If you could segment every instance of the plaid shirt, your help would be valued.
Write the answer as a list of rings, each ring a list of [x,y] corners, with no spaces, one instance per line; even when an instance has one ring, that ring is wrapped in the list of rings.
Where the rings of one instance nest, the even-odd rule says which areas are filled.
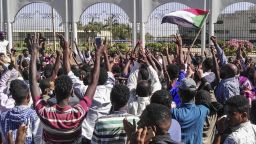
[[[52,106],[47,105],[47,103],[39,97],[36,97],[35,108],[43,124],[43,139],[48,143],[73,143],[78,141],[81,140],[81,124],[85,117],[90,106],[91,106],[92,100],[88,97],[86,96],[82,99],[81,99],[79,103],[73,107],[72,107],[68,105],[64,107],[61,107],[57,104],[56,104]]]
[[[42,128],[40,124],[40,120],[37,115],[36,111],[30,108],[29,106],[22,105],[20,106],[16,106],[10,110],[5,112],[1,114],[1,130],[3,135],[6,136],[9,130],[12,130],[13,132],[13,137],[16,138],[16,133],[20,125],[25,124],[28,126],[26,138],[25,143],[28,144],[32,144],[36,142],[40,143],[42,134]],[[6,143],[6,141],[4,138],[4,142]]]

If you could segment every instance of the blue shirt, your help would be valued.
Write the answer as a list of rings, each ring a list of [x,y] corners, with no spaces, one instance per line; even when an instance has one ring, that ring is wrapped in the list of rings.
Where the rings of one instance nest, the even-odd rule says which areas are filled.
[[[41,130],[42,130],[38,124],[40,123],[40,120],[37,115],[36,111],[32,109],[28,106],[20,105],[22,106],[16,106],[12,109],[1,114],[0,118],[1,122],[1,130],[4,136],[6,136],[9,130],[12,130],[13,132],[13,137],[16,138],[17,131],[20,125],[24,124],[28,126],[28,128],[25,143],[27,144],[31,144],[39,142],[40,144],[40,140],[42,135]]]
[[[240,90],[238,78],[234,77],[233,78],[229,78],[221,80],[221,81],[216,88],[215,91],[216,98],[218,102],[224,104],[228,98],[229,99],[231,97],[238,95],[240,95]]]
[[[172,97],[173,101],[176,103],[177,107],[180,106],[181,102],[181,100],[179,96],[178,91],[179,90],[178,87],[182,79],[183,80],[184,79],[186,74],[185,73],[184,71],[180,71],[178,80],[176,82],[172,88],[171,88],[169,92]]]
[[[172,116],[172,118],[177,120],[181,126],[181,139],[183,143],[190,144],[202,144],[203,133],[203,129],[204,123],[208,114],[210,112],[208,108],[202,105],[197,105],[197,106],[193,103],[188,103],[184,104],[180,104],[182,105],[178,108],[173,109],[171,110]]]

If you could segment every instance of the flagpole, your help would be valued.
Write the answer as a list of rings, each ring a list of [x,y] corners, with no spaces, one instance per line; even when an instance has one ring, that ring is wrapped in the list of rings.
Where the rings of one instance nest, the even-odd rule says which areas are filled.
[[[203,27],[206,23],[205,24],[205,20],[207,20],[209,13],[209,11],[204,19],[204,21],[199,30],[197,34],[190,47],[191,49],[193,47],[196,41],[199,36],[200,32],[201,32]]]

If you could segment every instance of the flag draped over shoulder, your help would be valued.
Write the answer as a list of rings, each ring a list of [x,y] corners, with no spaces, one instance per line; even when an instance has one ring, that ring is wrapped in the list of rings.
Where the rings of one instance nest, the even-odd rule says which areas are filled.
[[[183,27],[188,27],[190,28],[195,27],[200,28],[204,22],[208,14],[208,11],[206,11],[198,9],[193,9],[189,8],[191,9],[185,9],[177,11],[172,12],[168,14],[164,15],[163,20],[162,18],[162,23],[169,23],[176,24]]]

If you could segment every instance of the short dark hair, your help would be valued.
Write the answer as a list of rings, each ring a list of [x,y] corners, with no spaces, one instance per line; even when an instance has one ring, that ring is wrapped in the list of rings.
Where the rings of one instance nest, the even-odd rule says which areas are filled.
[[[25,59],[21,62],[22,67],[24,67],[24,68],[29,66],[29,61]]]
[[[207,71],[208,70],[209,70],[213,68],[213,59],[211,58],[207,58],[203,61],[203,65]]]
[[[139,71],[140,77],[141,75],[141,80],[148,80],[149,78],[149,73],[147,69],[148,68],[140,68]]]
[[[143,80],[139,81],[137,85],[136,92],[139,97],[147,97],[151,95],[151,87],[150,83],[146,80]]]
[[[167,66],[167,68],[168,74],[171,80],[172,80],[179,77],[179,74],[180,70],[178,66],[174,64],[171,64]]]
[[[247,112],[249,115],[249,108],[250,108],[248,99],[245,96],[239,95],[235,96],[234,96],[228,99],[225,104],[227,106],[229,106],[235,109],[235,111],[240,112],[240,113]]]
[[[29,86],[23,81],[18,79],[14,79],[16,80],[11,81],[10,86],[10,91],[17,105],[18,103],[18,105],[21,104],[24,100],[25,99],[26,99],[29,94]]]
[[[169,93],[168,91],[164,90],[159,90],[155,92],[152,96],[150,102],[151,100],[151,103],[161,104],[170,108],[172,104],[172,98]]]
[[[187,90],[179,89],[179,93],[182,100],[182,103],[191,102],[189,101],[193,100],[193,97],[194,99],[196,95],[196,91]]]
[[[46,89],[51,87],[50,80],[51,79],[44,79],[40,81],[39,86],[42,92],[45,92]]]
[[[21,73],[22,76],[24,80],[29,80],[29,71],[26,67]]]
[[[192,60],[192,64],[195,66],[197,66],[203,63],[203,57],[201,56],[195,56]]]
[[[72,81],[69,77],[65,75],[62,75],[58,77],[55,81],[55,90],[57,102],[63,101],[62,100],[67,98],[70,97],[71,92],[73,87]]]
[[[256,109],[256,100],[253,100],[251,104],[250,114],[250,118],[252,119],[250,119],[253,124],[256,124],[256,117],[255,113]]]
[[[53,68],[54,68],[53,65],[49,64],[48,63],[45,67],[44,71],[44,75],[46,78],[50,78],[52,76]]]
[[[166,121],[166,120],[171,122],[172,117],[171,114],[170,109],[167,107],[163,105],[159,104],[151,103],[153,104],[148,105],[144,111],[143,112],[141,116],[141,121],[142,121],[146,122],[144,123],[145,125],[143,126],[154,126],[154,125],[159,128],[162,123]],[[144,118],[146,119],[143,119]]]
[[[100,71],[98,83],[98,85],[103,85],[107,82],[108,76],[108,74],[106,68],[102,67],[101,66]]]
[[[127,104],[128,101],[130,96],[130,92],[129,88],[125,85],[118,84],[114,86],[110,94],[110,98],[111,102],[114,107],[115,110],[117,110],[123,107]]]

